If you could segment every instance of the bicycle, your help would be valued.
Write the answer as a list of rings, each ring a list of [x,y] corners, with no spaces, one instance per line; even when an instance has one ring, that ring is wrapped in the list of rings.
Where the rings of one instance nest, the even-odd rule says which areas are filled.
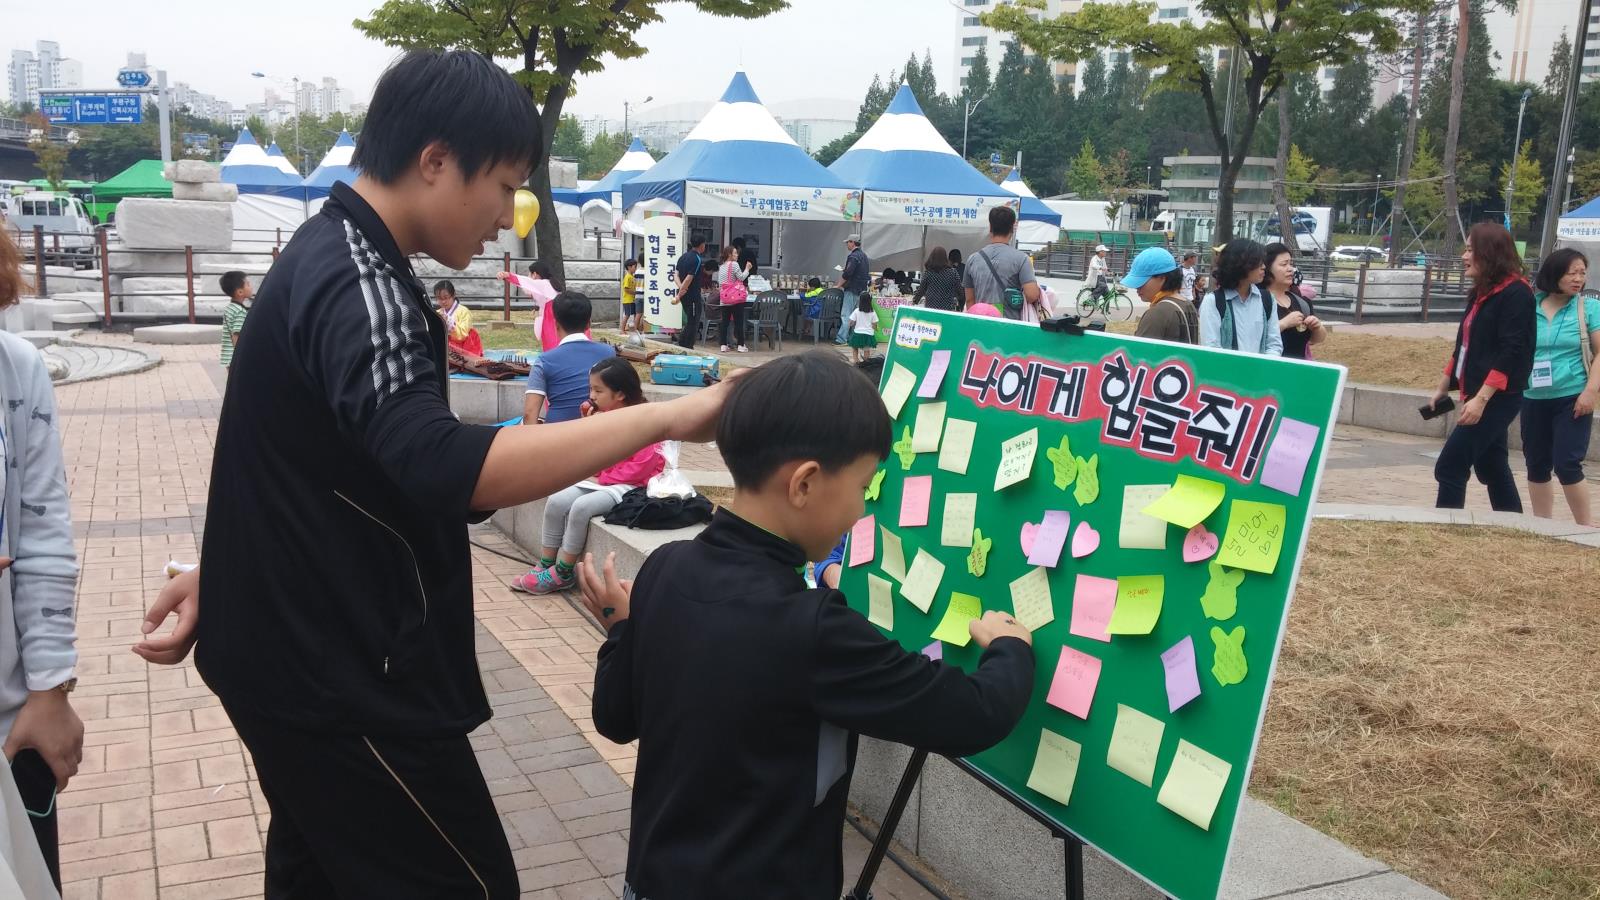
[[[1096,313],[1108,320],[1119,318],[1124,321],[1131,320],[1134,310],[1134,303],[1121,286],[1108,283],[1104,291],[1097,292],[1093,285],[1087,285],[1081,289],[1076,298],[1076,309],[1079,317],[1086,319]]]

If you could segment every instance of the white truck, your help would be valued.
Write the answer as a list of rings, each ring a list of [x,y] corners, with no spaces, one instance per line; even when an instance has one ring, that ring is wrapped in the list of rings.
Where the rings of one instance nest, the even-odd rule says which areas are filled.
[[[1303,255],[1325,255],[1332,249],[1331,236],[1331,207],[1301,207],[1293,210],[1291,217],[1299,252]],[[1277,215],[1273,214],[1262,225],[1257,238],[1264,243],[1282,241],[1282,235]]]
[[[74,261],[91,266],[96,247],[95,227],[91,217],[81,200],[68,194],[35,191],[7,196],[0,195],[0,218],[25,257],[31,258],[35,250],[34,229],[41,226],[44,233],[44,249],[48,260],[59,251],[62,257],[82,258]]]

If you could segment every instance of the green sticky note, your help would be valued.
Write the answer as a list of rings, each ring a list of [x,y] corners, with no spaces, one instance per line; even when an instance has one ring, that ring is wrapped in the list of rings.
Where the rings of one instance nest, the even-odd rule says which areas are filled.
[[[1076,475],[1074,489],[1074,498],[1080,506],[1087,506],[1095,502],[1100,493],[1098,474],[1098,454],[1094,454],[1086,460],[1081,457],[1076,458]]]
[[[928,612],[943,576],[944,566],[938,559],[923,550],[919,549],[911,567],[901,585],[901,595],[925,614]]]
[[[975,529],[974,525],[978,495],[974,493],[948,493],[945,497],[941,534],[941,546],[966,548],[971,546]]]
[[[868,573],[867,577],[869,589],[869,621],[886,631],[892,631],[893,625],[892,585],[889,581]]]
[[[881,561],[881,567],[883,572],[898,581],[904,582],[906,576],[906,564],[904,558],[903,546],[898,536],[889,530],[886,526],[880,525],[881,542],[883,549]]]
[[[1178,475],[1174,484],[1159,499],[1142,509],[1145,515],[1189,529],[1200,523],[1220,505],[1226,492],[1223,483],[1186,475]]]
[[[914,447],[911,427],[906,426],[903,431],[903,437],[892,445],[892,449],[898,456],[902,466],[902,471],[910,470],[915,460],[916,453]]]
[[[914,373],[899,363],[895,363],[882,391],[882,399],[892,420],[898,418],[903,407],[915,387],[916,381]]]
[[[1118,704],[1118,712],[1108,750],[1107,765],[1148,787],[1151,786],[1164,730],[1164,722],[1126,705]]]
[[[1145,575],[1141,576],[1125,576],[1117,578],[1117,596],[1116,605],[1106,630],[1110,634],[1142,635],[1151,633],[1159,618],[1164,596],[1164,575]]]
[[[880,469],[874,475],[865,493],[865,501],[874,501],[879,499],[881,492],[881,488],[886,474],[886,470]]]
[[[1215,648],[1212,673],[1219,685],[1225,686],[1242,682],[1248,673],[1248,664],[1242,648],[1246,633],[1243,625],[1235,627],[1231,632],[1224,632],[1220,627],[1212,626],[1209,632]]]
[[[1180,738],[1176,754],[1157,797],[1159,804],[1183,817],[1198,827],[1207,830],[1231,774],[1231,764]]]
[[[943,439],[939,449],[939,455],[937,465],[939,469],[961,475],[966,473],[977,429],[976,421],[951,418],[945,421]]]
[[[1032,770],[1026,783],[1027,787],[1064,805],[1069,803],[1081,755],[1081,747],[1079,743],[1047,729],[1041,729],[1041,736]]]
[[[1058,447],[1047,449],[1047,458],[1051,462],[1053,470],[1053,484],[1059,489],[1064,491],[1075,482],[1077,471],[1077,461],[1070,449],[1069,437],[1064,434]]]
[[[1286,511],[1284,505],[1240,500],[1233,500],[1230,505],[1228,524],[1222,536],[1222,545],[1217,560],[1222,565],[1264,574],[1272,574],[1278,561],[1286,528]]]
[[[925,453],[937,451],[940,444],[940,438],[945,424],[946,402],[924,403],[918,407],[913,436],[913,450],[918,453]]]
[[[971,548],[967,560],[968,573],[976,577],[981,577],[985,574],[988,554],[992,548],[992,539],[984,537],[980,529],[974,529]]]
[[[982,616],[981,598],[964,593],[953,592],[946,612],[940,623],[930,636],[934,639],[957,646],[965,646],[970,642],[971,636],[968,626],[971,621]]]

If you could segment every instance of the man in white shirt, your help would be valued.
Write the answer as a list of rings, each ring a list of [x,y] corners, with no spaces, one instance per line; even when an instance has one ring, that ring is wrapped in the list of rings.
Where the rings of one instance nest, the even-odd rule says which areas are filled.
[[[1106,290],[1108,278],[1107,256],[1109,249],[1105,244],[1099,244],[1095,249],[1095,254],[1090,258],[1086,280],[1089,285],[1093,286],[1097,294],[1102,293]]]
[[[1185,253],[1182,258],[1183,283],[1181,290],[1184,299],[1193,302],[1198,302],[1198,297],[1196,293],[1197,277],[1197,264],[1198,254],[1192,250]]]

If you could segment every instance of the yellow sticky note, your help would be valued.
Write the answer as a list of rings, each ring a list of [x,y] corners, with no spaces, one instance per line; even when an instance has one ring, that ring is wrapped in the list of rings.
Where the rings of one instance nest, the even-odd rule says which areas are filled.
[[[1173,486],[1158,499],[1143,509],[1144,514],[1179,526],[1189,530],[1201,522],[1221,504],[1225,491],[1223,483],[1179,474]]]
[[[940,623],[930,636],[934,639],[957,646],[967,646],[971,637],[967,624],[983,614],[980,598],[965,593],[953,592],[946,612]]]
[[[1010,587],[1014,614],[1018,622],[1032,632],[1054,620],[1053,603],[1048,578],[1048,570],[1042,567],[1036,567],[1010,583]]]
[[[903,407],[915,387],[915,374],[897,362],[892,368],[889,377],[882,390],[882,399],[892,420],[898,418]]]
[[[901,595],[925,614],[928,612],[943,576],[944,566],[938,559],[919,548],[911,567],[901,585]]]
[[[1172,485],[1162,484],[1125,485],[1118,544],[1121,549],[1145,549],[1164,550],[1166,546],[1167,523],[1144,512],[1146,508],[1170,491]]]
[[[1064,805],[1069,803],[1081,755],[1081,747],[1079,743],[1047,729],[1041,729],[1041,737],[1034,763],[1027,782],[1027,787]]]
[[[976,508],[978,495],[974,493],[952,493],[946,495],[943,516],[941,546],[970,548],[974,538]]]
[[[1001,448],[1001,458],[996,471],[994,490],[998,491],[1006,487],[1026,480],[1031,472],[1038,445],[1038,429],[1034,428],[1003,442]]]
[[[938,469],[964,475],[966,473],[977,428],[976,421],[951,418],[945,421],[943,439],[939,450]]]
[[[893,627],[892,585],[889,581],[869,573],[867,577],[869,589],[869,622],[887,631],[891,631]]]
[[[904,556],[903,545],[897,535],[890,531],[887,527],[880,525],[882,551],[881,567],[883,572],[898,581],[903,582],[906,577],[906,567]]]
[[[1126,705],[1118,704],[1118,712],[1108,750],[1107,765],[1148,787],[1152,785],[1155,767],[1165,726],[1164,722]]]
[[[1118,590],[1115,608],[1106,629],[1109,634],[1150,634],[1159,618],[1164,596],[1164,575],[1147,575],[1142,576],[1124,576],[1117,579]]]
[[[938,450],[944,425],[947,404],[944,402],[922,403],[918,408],[913,435],[913,451],[919,453],[933,452]]]
[[[1231,764],[1180,738],[1176,754],[1157,797],[1157,802],[1203,829],[1207,830],[1231,774]]]
[[[1286,508],[1279,504],[1235,500],[1231,502],[1227,527],[1222,536],[1222,547],[1216,559],[1221,565],[1266,574],[1273,573],[1280,555],[1286,527]]]

